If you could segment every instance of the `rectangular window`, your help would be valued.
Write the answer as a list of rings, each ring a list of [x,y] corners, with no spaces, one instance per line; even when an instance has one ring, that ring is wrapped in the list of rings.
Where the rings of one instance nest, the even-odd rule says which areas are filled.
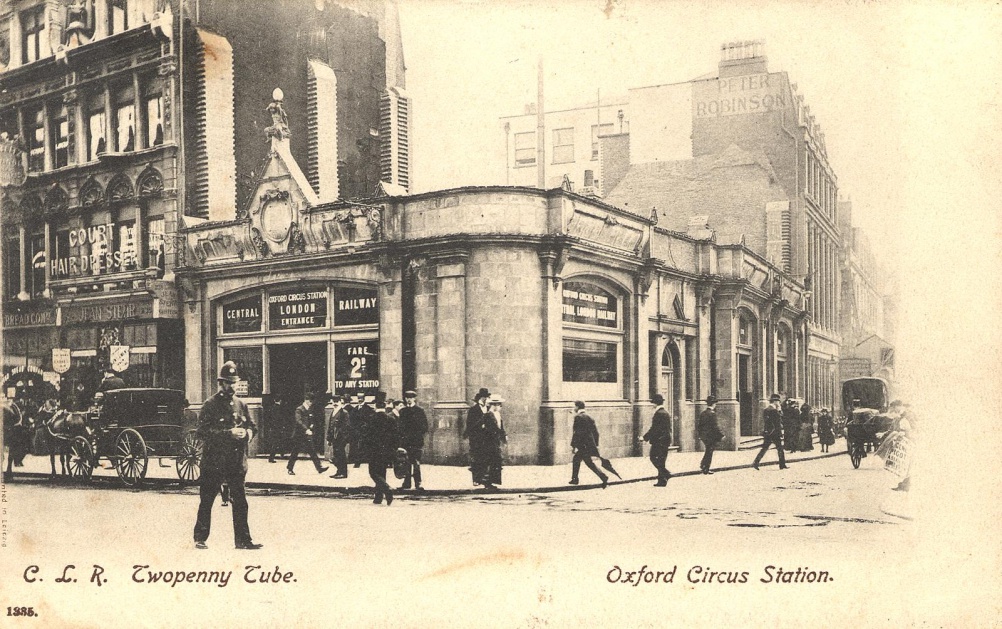
[[[526,132],[524,133],[516,133],[514,137],[515,151],[515,163],[517,166],[526,165],[534,165],[536,162],[536,132]]]
[[[128,4],[127,0],[108,0],[108,31],[109,35],[123,32],[128,29]]]
[[[136,269],[138,265],[137,262],[138,250],[135,235],[135,220],[119,221],[115,226],[115,242],[114,251],[116,252],[115,261],[111,268],[106,269],[106,272],[122,272]],[[120,263],[118,257],[120,254]]]
[[[596,185],[596,182],[594,176],[594,171],[585,169],[584,174],[584,187],[592,187]]]
[[[571,339],[564,339],[562,360],[563,366],[563,382],[584,382],[615,383],[617,379],[617,365],[618,343],[590,341]]]
[[[42,34],[44,30],[44,6],[38,6],[23,12],[21,16],[22,40],[22,57],[25,64],[34,62],[41,58],[41,48]]]
[[[263,373],[262,347],[248,347],[244,348],[228,348],[223,350],[223,361],[235,361],[240,379],[248,383],[246,397],[261,397],[262,393]]]
[[[21,259],[20,240],[17,234],[7,235],[6,242],[6,258],[4,267],[5,277],[5,290],[4,299],[9,300],[16,298],[20,291],[20,281]]]
[[[106,135],[107,131],[104,96],[101,92],[92,95],[88,98],[87,107],[87,161],[96,160],[98,155],[103,154],[107,149]]]
[[[66,107],[59,107],[56,111],[57,113],[51,121],[52,144],[54,149],[53,164],[54,168],[60,168],[69,165],[69,122]]]
[[[28,260],[30,272],[27,277],[29,284],[27,290],[33,298],[41,297],[46,287],[45,280],[45,267],[46,263],[45,240],[44,234],[36,234],[30,237],[29,248],[29,256]]]
[[[40,108],[26,112],[25,119],[26,132],[28,143],[29,158],[28,159],[28,168],[29,172],[42,172],[45,167],[45,144],[44,121],[44,109]]]
[[[553,164],[564,163],[574,162],[574,143],[573,138],[574,128],[563,128],[553,130]]]
[[[591,160],[597,160],[599,156],[599,140],[600,136],[606,135],[614,133],[614,124],[603,124],[601,125],[592,125],[591,130]]]
[[[146,229],[147,245],[147,268],[154,268],[159,269],[161,277],[165,270],[165,222],[163,218],[157,218],[148,220]]]
[[[56,231],[54,249],[50,263],[50,275],[54,280],[68,276],[69,272],[69,260],[70,256],[69,235],[69,230]]]
[[[115,114],[115,130],[116,150],[119,152],[130,152],[135,150],[135,108],[134,103],[130,103],[116,105]]]
[[[164,141],[164,122],[163,107],[164,103],[162,95],[158,93],[151,95],[147,95],[144,103],[146,116],[146,147],[152,147],[162,145]]]

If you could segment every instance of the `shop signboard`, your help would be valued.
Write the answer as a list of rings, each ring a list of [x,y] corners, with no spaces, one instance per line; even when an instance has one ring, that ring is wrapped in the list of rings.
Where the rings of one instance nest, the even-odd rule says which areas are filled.
[[[617,327],[617,301],[614,296],[595,285],[582,282],[564,282],[562,294],[562,305],[563,321],[567,322],[613,328]]]
[[[261,298],[260,293],[222,306],[222,321],[223,333],[260,332],[262,324],[261,305]]]
[[[59,374],[67,373],[71,365],[71,352],[70,348],[52,348],[52,366],[54,371]]]
[[[378,361],[379,343],[377,339],[367,341],[357,341],[337,342],[334,349],[335,371],[334,393],[344,395],[359,392],[372,396],[379,387],[379,368]]]
[[[93,322],[107,322],[131,319],[151,319],[153,315],[153,298],[143,298],[141,299],[117,300],[101,303],[63,306],[62,311],[62,325]]]
[[[16,328],[50,326],[56,324],[56,308],[52,306],[39,306],[32,304],[24,304],[22,305],[13,305],[7,311],[3,313],[3,324],[5,328]]]
[[[155,298],[154,318],[167,319],[176,319],[180,318],[180,309],[177,289],[173,282],[162,280],[155,280],[149,284]]]
[[[377,290],[352,288],[339,288],[335,290],[334,309],[334,322],[335,326],[378,324],[379,318]]]
[[[268,294],[269,320],[269,326],[272,331],[324,328],[327,324],[328,289],[303,289],[298,287],[290,290],[273,291]]]
[[[123,345],[111,345],[109,348],[109,361],[112,369],[117,372],[122,372],[128,369],[130,365],[130,347]]]

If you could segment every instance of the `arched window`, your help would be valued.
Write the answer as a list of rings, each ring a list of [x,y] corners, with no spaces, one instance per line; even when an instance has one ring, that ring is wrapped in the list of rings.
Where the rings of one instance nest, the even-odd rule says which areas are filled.
[[[738,336],[738,344],[743,345],[751,345],[751,333],[749,320],[743,315],[739,317]]]
[[[580,397],[622,397],[622,351],[623,343],[622,300],[615,293],[593,282],[581,281],[567,281],[563,283],[562,302],[563,335],[562,340],[562,378],[569,394]]]

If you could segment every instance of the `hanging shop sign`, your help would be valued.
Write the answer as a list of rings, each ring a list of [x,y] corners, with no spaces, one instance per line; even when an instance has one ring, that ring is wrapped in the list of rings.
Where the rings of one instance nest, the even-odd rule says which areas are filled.
[[[154,280],[149,283],[149,287],[155,299],[154,306],[154,318],[169,319],[176,319],[180,318],[180,309],[177,289],[173,282],[162,280]]]
[[[59,374],[67,373],[71,365],[71,352],[70,348],[52,348],[52,366],[54,371]]]
[[[153,298],[143,298],[143,299],[117,300],[105,303],[82,305],[67,305],[62,308],[62,325],[68,325],[91,322],[104,322],[131,319],[153,319]]]
[[[223,333],[260,332],[262,323],[261,306],[261,298],[259,294],[254,295],[222,306],[222,320]]]
[[[379,368],[378,361],[379,343],[376,339],[369,341],[339,342],[334,344],[335,375],[334,394],[351,394],[357,392],[362,392],[368,395],[374,394],[379,387]]]
[[[563,321],[567,322],[613,328],[617,327],[617,299],[606,291],[592,284],[581,282],[564,282],[562,297],[562,315]]]
[[[349,288],[340,288],[335,290],[334,309],[334,326],[362,325],[367,324],[378,324],[379,314],[376,290]]]
[[[129,368],[130,364],[130,347],[125,345],[111,345],[109,348],[109,360],[111,368],[117,372],[123,372]]]
[[[327,314],[328,290],[325,288],[317,290],[306,290],[298,289],[272,292],[268,294],[269,324],[272,331],[323,328],[327,325]]]

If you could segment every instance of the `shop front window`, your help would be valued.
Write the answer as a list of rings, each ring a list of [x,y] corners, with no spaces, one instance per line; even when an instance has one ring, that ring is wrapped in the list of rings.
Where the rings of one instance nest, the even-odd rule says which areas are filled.
[[[238,373],[242,381],[247,383],[246,393],[240,393],[244,397],[260,398],[263,391],[263,367],[262,348],[259,346],[249,347],[227,348],[223,350],[223,361],[233,361],[237,366]]]
[[[567,281],[563,283],[562,302],[563,337],[562,342],[562,378],[565,383],[588,383],[615,385],[621,383],[621,358],[623,341],[622,324],[622,301],[615,294],[592,282],[578,281]],[[612,396],[622,393],[614,388],[593,387],[579,390],[572,389],[567,392],[577,396]]]

